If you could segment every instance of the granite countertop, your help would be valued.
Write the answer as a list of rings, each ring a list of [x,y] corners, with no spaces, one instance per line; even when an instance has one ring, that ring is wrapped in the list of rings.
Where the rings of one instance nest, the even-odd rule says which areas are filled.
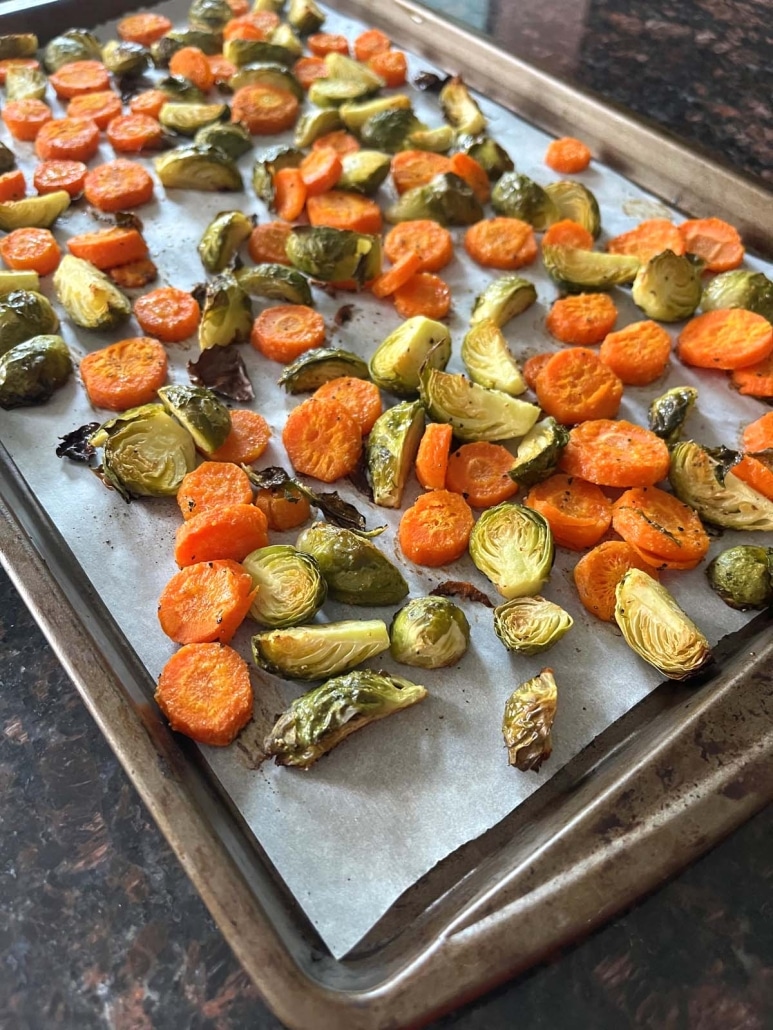
[[[265,1009],[5,574],[0,572],[0,957],[0,1026],[12,1030],[113,1028],[117,1030],[228,1030],[282,1028]],[[492,1030],[517,1024],[533,1027],[654,1028],[658,1030],[759,1030],[773,1025],[772,811],[768,809],[636,907],[546,963],[432,1026]],[[773,181],[773,49],[769,0],[655,0],[649,3],[546,1],[536,6],[498,0],[432,2],[452,16],[473,20],[516,54],[643,115],[740,170]]]

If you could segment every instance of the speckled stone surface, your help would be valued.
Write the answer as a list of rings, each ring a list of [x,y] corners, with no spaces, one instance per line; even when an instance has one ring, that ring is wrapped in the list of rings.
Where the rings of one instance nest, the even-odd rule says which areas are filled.
[[[0,1026],[5,1030],[97,1030],[274,1030],[282,1025],[265,1009],[4,573],[0,573]],[[498,1030],[510,1027],[681,1030],[763,1030],[773,1025],[773,811],[767,810],[641,904],[558,957],[433,1026],[469,1030]],[[769,0],[586,4],[555,0],[532,6],[491,0],[487,28],[516,53],[643,114],[746,171],[773,179],[773,14]],[[464,17],[466,0],[454,0],[453,13]]]

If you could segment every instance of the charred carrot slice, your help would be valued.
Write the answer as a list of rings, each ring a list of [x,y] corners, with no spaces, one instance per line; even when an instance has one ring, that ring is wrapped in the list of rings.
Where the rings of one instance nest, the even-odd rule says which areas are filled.
[[[123,411],[155,400],[158,388],[166,381],[168,363],[166,353],[161,343],[149,337],[137,337],[124,340],[86,355],[81,361],[80,374],[91,403],[98,407],[114,411]]]

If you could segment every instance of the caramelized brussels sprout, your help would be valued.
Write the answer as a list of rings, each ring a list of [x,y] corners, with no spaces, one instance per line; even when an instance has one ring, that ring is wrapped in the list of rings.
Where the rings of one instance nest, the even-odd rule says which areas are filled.
[[[250,616],[260,624],[277,630],[310,621],[323,605],[327,595],[327,585],[315,559],[307,553],[299,551],[291,545],[279,544],[261,548],[250,553],[241,563],[249,574],[257,591],[249,612]]]
[[[517,361],[509,350],[504,336],[497,324],[489,317],[475,322],[463,339],[461,350],[461,358],[472,382],[486,388],[498,390],[512,396],[516,396],[526,391],[526,384]]]
[[[155,66],[159,68],[166,68],[174,54],[185,47],[195,46],[208,56],[212,56],[221,52],[223,47],[223,34],[220,30],[212,31],[189,27],[183,30],[173,30],[152,44],[150,48],[152,60]]]
[[[239,210],[221,212],[209,223],[198,245],[198,252],[204,266],[211,273],[223,272],[228,266],[241,245],[251,234],[253,227],[253,221]]]
[[[390,652],[394,660],[406,665],[428,669],[440,668],[455,665],[463,656],[469,647],[470,627],[464,612],[446,597],[427,596],[412,599],[396,613],[390,627]]]
[[[737,477],[704,447],[692,441],[677,442],[672,450],[669,479],[674,492],[678,498],[697,511],[701,519],[712,524],[739,530],[756,531],[773,531],[773,503]]]
[[[556,282],[569,293],[591,290],[606,290],[614,286],[633,282],[640,267],[640,261],[634,256],[613,254],[595,251],[590,251],[559,244],[551,244],[543,248],[543,260],[547,271]]]
[[[197,448],[207,455],[218,449],[225,441],[231,429],[231,420],[229,411],[211,390],[203,387],[184,385],[170,385],[159,388],[158,394],[165,408],[188,430]]]
[[[322,109],[340,108],[346,104],[361,101],[372,95],[373,90],[361,81],[352,79],[334,78],[325,77],[314,79],[308,91],[308,98],[311,103]]]
[[[480,203],[467,183],[454,173],[443,173],[434,177],[428,184],[410,189],[403,193],[397,201],[387,209],[385,216],[388,222],[395,223],[412,220],[429,219],[436,221],[445,226],[452,225],[469,225],[480,220],[485,216]]]
[[[539,512],[513,502],[505,502],[483,511],[472,531],[469,544],[470,556],[478,569],[487,576],[505,598],[509,599],[537,594],[549,577],[555,557],[553,537],[547,522]]]
[[[223,56],[239,69],[248,65],[265,64],[277,64],[290,68],[296,59],[296,55],[288,48],[270,40],[250,40],[233,38],[226,41],[223,46]]]
[[[170,102],[198,104],[206,103],[206,94],[198,87],[184,76],[176,75],[169,75],[160,80],[155,84],[155,88],[166,95]]]
[[[9,409],[21,406],[41,404],[48,400],[56,389],[64,385],[72,372],[73,365],[69,350],[61,337],[56,335],[39,335],[15,345],[0,357],[0,408]]]
[[[295,126],[294,145],[299,148],[308,148],[320,137],[336,130],[341,129],[343,125],[337,108],[332,107],[308,112],[302,115]]]
[[[403,401],[389,408],[378,418],[369,435],[366,448],[367,475],[373,492],[374,503],[383,507],[400,508],[407,477],[414,464],[424,427],[424,409],[419,401]]]
[[[274,191],[273,180],[277,172],[283,168],[292,167],[298,167],[303,157],[302,151],[295,147],[284,145],[280,145],[268,149],[257,157],[254,164],[252,174],[252,185],[257,196],[273,209],[274,201]]]
[[[223,29],[227,22],[233,17],[233,13],[226,0],[194,0],[188,11],[188,22],[195,28],[210,31]]]
[[[235,276],[241,287],[251,296],[282,300],[288,303],[310,305],[314,303],[309,282],[300,272],[285,265],[269,263],[253,266],[246,266],[236,271]]]
[[[496,181],[506,172],[513,171],[515,166],[510,156],[502,146],[488,135],[461,136],[457,141],[458,150],[474,158],[486,171],[491,181]]]
[[[344,155],[342,159],[342,173],[338,181],[336,188],[341,190],[355,192],[367,195],[372,195],[388,177],[390,170],[390,159],[388,155],[379,151],[362,149],[356,152]]]
[[[536,422],[539,414],[539,407],[497,390],[488,389],[470,381],[461,375],[443,372],[427,366],[421,374],[420,396],[431,419],[450,424],[459,439],[466,442],[482,440],[499,441],[524,436]]]
[[[319,31],[325,19],[325,14],[313,0],[290,0],[287,12],[287,21],[300,35],[308,35]]]
[[[408,594],[408,586],[399,570],[372,542],[358,533],[322,522],[316,522],[301,532],[296,542],[298,549],[310,554],[316,559],[327,582],[329,597],[343,603],[368,606],[396,604]]]
[[[616,589],[615,619],[627,643],[637,654],[669,679],[682,680],[692,675],[708,662],[711,656],[710,646],[705,637],[679,606],[668,590],[645,572],[635,568],[623,575]]]
[[[569,429],[557,422],[553,416],[548,416],[533,426],[520,442],[516,451],[513,467],[509,470],[509,474],[520,486],[530,486],[547,478],[556,471],[561,454],[570,439]]]
[[[452,125],[459,135],[476,135],[484,131],[488,122],[460,76],[455,76],[445,83],[439,94],[440,105],[447,120]]]
[[[141,44],[123,40],[110,40],[102,49],[101,58],[108,71],[119,77],[139,77],[151,65],[151,55],[149,50]]]
[[[557,688],[552,669],[544,668],[538,676],[521,684],[510,696],[506,702],[502,725],[502,730],[508,754],[508,763],[522,771],[538,771],[543,761],[548,759],[552,751],[551,732],[557,705]]]
[[[49,73],[53,73],[68,63],[84,60],[101,60],[101,46],[98,38],[86,29],[72,29],[54,38],[47,44],[43,52],[43,62],[46,69]],[[1,56],[33,56],[37,47],[37,37],[27,37],[35,40],[35,45],[29,54],[3,55]]]
[[[299,100],[304,99],[305,95],[303,88],[297,79],[289,69],[283,65],[278,63],[244,64],[228,81],[229,90],[235,91],[247,85],[263,85],[274,88],[281,88],[291,93]],[[313,139],[309,143],[297,144],[299,146],[309,146]]]
[[[347,736],[369,724],[421,701],[427,694],[426,689],[399,677],[366,670],[358,670],[347,675],[334,678],[295,700],[290,707],[278,720],[263,745],[268,757],[274,756],[277,764],[307,769],[320,757],[343,741]]]
[[[38,49],[38,37],[32,33],[20,33],[16,34],[8,34],[0,36],[0,60],[34,57]]]
[[[410,108],[394,108],[374,114],[363,124],[360,130],[360,139],[364,146],[392,154],[406,148],[406,139],[409,134],[426,129]]]
[[[546,191],[538,183],[526,176],[513,171],[504,173],[493,188],[491,196],[491,203],[496,213],[502,216],[516,218],[529,223],[535,230],[542,231],[560,219],[560,214],[557,206]]]
[[[385,85],[384,80],[366,65],[343,54],[333,52],[326,55],[324,59],[328,74],[328,78],[338,80],[355,82],[359,83],[371,93],[377,91]]]
[[[451,336],[447,326],[424,316],[415,316],[408,319],[385,338],[372,355],[369,365],[370,378],[381,388],[401,397],[415,397],[419,391],[419,374],[426,362],[433,368],[444,369],[451,355]]]
[[[418,128],[408,134],[405,140],[406,148],[429,151],[437,153],[446,153],[453,145],[455,138],[455,132],[449,125],[443,125],[432,129],[424,127]]]
[[[38,68],[32,68],[21,65],[12,65],[7,68],[5,83],[6,101],[29,99],[44,99],[47,87],[47,79],[44,73]]]
[[[689,386],[679,386],[670,389],[652,401],[648,410],[648,422],[650,430],[662,439],[670,446],[674,445],[680,437],[684,423],[691,409],[697,400],[698,392],[696,388]]]
[[[343,349],[315,348],[304,353],[283,369],[278,382],[289,394],[295,394],[312,391],[327,382],[343,376],[365,379],[369,378],[368,364],[357,355]]]
[[[94,446],[103,448],[103,475],[106,483],[116,489],[126,500],[139,496],[172,496],[176,494],[185,475],[194,468],[196,461],[195,446],[190,433],[158,404],[147,404],[127,411],[101,425],[89,441]]]
[[[47,298],[40,293],[20,288],[11,292],[0,300],[0,357],[17,345],[33,337],[53,335],[59,327],[59,318]]]
[[[12,150],[4,143],[0,142],[0,174],[12,170],[16,165],[16,157]]]
[[[64,189],[45,194],[32,196],[14,201],[5,201],[0,203],[0,229],[8,232],[21,227],[50,228],[56,220],[70,205],[71,198]]]
[[[704,288],[701,303],[701,307],[704,312],[720,309],[733,308],[743,308],[764,317],[773,323],[773,281],[763,273],[742,269],[736,269],[715,275]]]
[[[516,597],[495,608],[493,613],[495,633],[507,649],[521,655],[534,655],[548,650],[566,634],[573,624],[573,618],[560,606],[540,596],[536,595]]]
[[[728,606],[739,610],[764,609],[773,604],[773,548],[753,545],[739,545],[724,550],[712,560],[706,571],[710,586]]]
[[[581,225],[588,230],[595,239],[599,236],[601,229],[600,209],[596,197],[584,184],[569,180],[564,180],[547,184],[544,189],[558,208],[560,219],[569,219]]]
[[[365,620],[349,620],[331,623],[289,627],[263,632],[252,637],[252,652],[255,663],[265,670],[283,677],[307,681],[323,679],[345,673],[389,648],[389,634],[385,623],[377,619]]]
[[[291,55],[293,61],[302,56],[305,46],[291,25],[286,22],[281,22],[272,32],[269,38],[272,45],[280,46]]]
[[[218,146],[193,144],[183,147],[174,149],[154,159],[155,170],[163,186],[168,189],[172,188],[212,192],[241,191],[243,184],[240,172],[234,161]]]
[[[217,346],[227,346],[232,343],[241,342],[248,339],[252,328],[252,304],[249,296],[231,272],[224,272],[208,283],[198,333],[200,347],[202,351]]]
[[[88,262],[70,255],[64,255],[53,277],[53,282],[57,298],[73,322],[82,328],[102,331],[115,328],[131,316],[131,302],[114,284],[107,275]]]
[[[668,249],[651,258],[637,273],[632,286],[632,298],[637,305],[648,317],[659,321],[670,322],[680,321],[689,318],[696,311],[701,299],[702,290],[700,268],[686,256],[675,254]]]
[[[395,94],[388,96],[360,102],[353,101],[342,104],[338,112],[345,127],[353,133],[358,134],[363,126],[369,118],[382,111],[400,108],[411,109],[412,105],[409,97],[404,94]]]
[[[491,281],[477,298],[472,309],[471,322],[473,326],[482,320],[491,319],[500,329],[512,318],[528,309],[537,299],[536,289],[532,283],[516,274],[508,274]]]
[[[381,269],[381,241],[379,236],[362,234],[353,231],[322,227],[301,226],[294,229],[287,241],[286,252],[289,259],[296,268],[310,276],[324,281],[339,282],[352,280],[361,285],[377,276]]]
[[[0,270],[0,301],[16,290],[21,290],[35,292],[39,292],[40,282],[38,273],[26,270]]]
[[[216,123],[227,121],[230,116],[230,109],[226,103],[194,103],[186,101],[178,102],[173,101],[164,104],[159,113],[159,121],[163,127],[180,135],[194,137],[200,129]]]
[[[251,150],[252,144],[250,135],[241,123],[229,122],[216,122],[199,129],[194,138],[194,144],[198,147],[214,147],[221,151],[228,159],[235,161]]]

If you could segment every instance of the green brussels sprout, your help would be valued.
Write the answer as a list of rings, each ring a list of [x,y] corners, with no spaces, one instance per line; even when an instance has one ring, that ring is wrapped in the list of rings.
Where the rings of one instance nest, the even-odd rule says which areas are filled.
[[[476,299],[471,313],[471,326],[488,318],[501,328],[512,318],[528,309],[537,299],[536,289],[531,282],[515,274],[508,274],[491,281]]]
[[[279,145],[263,152],[256,159],[253,167],[252,178],[252,184],[257,197],[265,202],[273,210],[275,192],[273,184],[275,174],[283,168],[298,167],[304,155],[298,148],[286,145]]]
[[[503,174],[514,170],[515,166],[507,151],[497,142],[488,136],[480,134],[464,136],[457,139],[457,149],[475,159],[486,171],[490,180],[496,182]]]
[[[773,604],[773,548],[750,545],[738,545],[725,550],[712,560],[706,571],[710,586],[728,606],[739,610],[764,609]]]
[[[396,202],[387,209],[385,216],[387,221],[391,223],[422,219],[431,219],[445,226],[462,225],[470,225],[484,218],[483,210],[473,191],[465,181],[453,173],[441,173],[433,178],[428,184],[405,191]]]
[[[360,286],[376,277],[381,272],[381,241],[379,236],[325,227],[300,226],[295,228],[288,238],[286,249],[287,256],[294,266],[306,274],[323,281],[338,282],[353,280]]]
[[[439,94],[439,101],[444,114],[447,120],[460,135],[476,135],[485,131],[488,122],[460,76],[455,76],[444,85]]]
[[[470,555],[475,566],[487,576],[505,598],[509,599],[537,594],[549,577],[555,557],[555,548],[550,527],[542,515],[528,507],[512,502],[504,502],[483,512],[473,528],[469,543]]]
[[[712,524],[738,530],[755,531],[773,531],[773,503],[739,479],[705,448],[692,441],[676,442],[671,452],[669,479],[675,495],[695,510],[703,520]]]
[[[296,542],[297,549],[310,554],[316,559],[327,582],[329,598],[348,604],[368,606],[396,604],[408,594],[408,585],[397,567],[369,540],[356,532],[321,522],[316,522],[301,532]]]
[[[39,47],[38,37],[32,33],[20,33],[0,35],[0,60],[34,57]]]
[[[193,0],[188,12],[188,22],[195,28],[208,31],[219,30],[223,29],[227,22],[233,17],[233,13],[226,0]]]
[[[601,229],[600,209],[596,197],[584,184],[569,180],[562,180],[547,184],[544,188],[559,210],[560,218],[572,220],[587,229],[595,239],[599,236]]]
[[[73,366],[69,350],[61,337],[56,335],[39,335],[15,345],[0,357],[0,407],[6,409],[43,403],[49,399],[55,390],[64,385],[72,372]]]
[[[40,282],[38,273],[30,270],[0,270],[0,301],[9,294],[17,290],[21,290],[35,292],[39,292]]]
[[[412,599],[396,613],[390,627],[390,652],[393,659],[406,665],[428,669],[441,668],[456,664],[466,652],[469,645],[470,627],[464,612],[446,597],[427,596]]]
[[[74,324],[83,328],[102,331],[113,329],[130,317],[132,309],[131,302],[115,285],[107,275],[85,260],[65,254],[54,274],[53,283],[57,298]]]
[[[369,435],[366,447],[366,459],[368,479],[372,489],[374,503],[382,507],[399,508],[409,473],[414,465],[424,427],[424,409],[419,401],[403,401],[389,408],[378,418]]]
[[[108,71],[119,77],[139,77],[151,65],[151,55],[149,50],[140,44],[123,40],[111,40],[102,48],[101,59]]]
[[[508,348],[505,338],[497,324],[488,317],[475,322],[464,338],[461,347],[461,357],[468,375],[472,382],[484,388],[494,389],[515,397],[526,390],[526,383],[516,360]]]
[[[569,429],[557,422],[553,416],[549,416],[536,423],[520,442],[516,451],[513,467],[509,470],[509,474],[520,486],[531,486],[549,477],[556,471],[561,454],[570,439]]]
[[[373,90],[360,81],[350,79],[328,78],[330,77],[314,79],[308,91],[308,98],[311,103],[324,110],[337,109],[341,118],[339,109],[345,104],[360,101],[372,95]]]
[[[224,41],[223,46],[223,56],[239,69],[248,65],[269,64],[275,64],[289,68],[294,62],[297,56],[285,46],[270,40],[250,40],[235,38]]]
[[[327,584],[314,558],[290,545],[281,544],[263,547],[252,552],[241,562],[249,574],[257,591],[249,612],[250,616],[260,624],[277,630],[310,621],[323,605],[327,595]]]
[[[488,389],[468,380],[462,375],[443,372],[427,366],[421,374],[420,396],[431,419],[450,424],[456,437],[465,442],[478,441],[499,441],[524,436],[536,422],[539,414],[539,407],[520,400],[498,390]]]
[[[13,169],[16,165],[16,158],[14,152],[4,143],[0,142],[0,174],[4,173]]]
[[[659,321],[670,322],[681,321],[692,316],[700,303],[702,291],[700,269],[687,256],[679,255],[668,249],[653,257],[638,270],[632,286],[632,298],[637,305],[648,317]]]
[[[698,398],[698,392],[696,388],[689,386],[679,386],[670,389],[652,401],[648,410],[648,423],[650,430],[662,439],[670,446],[674,445],[680,437],[686,417]]]
[[[342,104],[339,109],[339,113],[345,127],[353,133],[358,134],[365,123],[376,114],[383,111],[402,108],[407,109],[412,109],[411,99],[404,94],[396,94],[361,102],[353,101]]]
[[[226,103],[196,103],[184,101],[185,102],[169,102],[163,105],[159,113],[159,121],[163,127],[181,135],[193,137],[200,129],[215,123],[228,121],[231,111]]]
[[[420,382],[420,371],[426,362],[433,368],[445,369],[451,355],[451,333],[444,324],[423,316],[415,316],[408,319],[386,337],[373,353],[369,365],[370,378],[381,388],[401,397],[412,397],[418,395]]]
[[[640,267],[639,259],[631,255],[620,255],[595,251],[590,251],[559,244],[551,244],[543,247],[543,261],[548,272],[555,281],[569,293],[581,292],[589,290],[606,290],[614,286],[633,282]]]
[[[394,154],[405,148],[406,138],[409,134],[426,128],[416,116],[411,108],[394,108],[389,110],[382,111],[369,118],[362,126],[360,130],[360,139],[364,146]]]
[[[515,218],[527,222],[539,231],[543,231],[560,219],[558,207],[545,190],[533,180],[522,174],[513,171],[504,173],[493,188],[491,196],[491,202],[495,212],[502,216]]]
[[[161,404],[147,404],[129,410],[102,424],[89,440],[92,445],[103,448],[103,475],[106,483],[118,491],[124,499],[141,496],[175,496],[185,475],[196,466],[196,454],[193,439],[188,431],[165,411]]]
[[[255,12],[267,10],[276,13],[281,12],[285,5],[285,0],[253,0],[252,10]]]
[[[15,229],[25,227],[50,228],[56,220],[70,205],[71,199],[65,190],[58,190],[51,193],[31,196],[15,201],[7,201],[0,203],[0,229],[9,232]]]
[[[7,69],[5,84],[6,96],[6,101],[29,99],[43,99],[47,89],[47,79],[45,75],[40,69],[27,67],[23,65],[10,65]]]
[[[237,270],[235,276],[241,287],[251,296],[282,300],[287,303],[313,305],[313,298],[308,280],[298,271],[283,265],[271,263],[265,263],[255,266],[247,266]]]
[[[343,674],[389,648],[389,634],[385,623],[377,619],[366,620],[349,620],[317,625],[293,626],[268,631],[252,636],[252,652],[255,663],[267,671],[283,677],[307,681]]]
[[[241,175],[234,161],[217,146],[192,144],[188,146],[173,149],[167,153],[154,159],[155,170],[163,186],[168,189],[174,188],[212,192],[229,191],[240,191],[243,185]]]
[[[318,32],[325,20],[325,14],[313,0],[290,0],[287,12],[287,21],[300,35],[307,35]]]
[[[301,355],[283,369],[278,382],[289,394],[295,394],[314,391],[327,382],[340,377],[369,378],[368,364],[356,354],[340,348],[314,348]]]
[[[240,123],[230,122],[226,123],[217,122],[198,129],[194,138],[194,145],[198,147],[214,147],[221,151],[228,160],[237,160],[252,149],[252,143],[250,135]]]
[[[165,94],[171,102],[197,104],[206,104],[206,94],[193,83],[182,75],[169,75],[158,81],[154,87]]]
[[[272,44],[281,47],[292,55],[293,61],[303,55],[304,49],[304,44],[296,33],[291,25],[285,22],[281,22],[272,32],[269,38]]]
[[[233,92],[247,85],[265,85],[271,87],[284,89],[292,94],[299,100],[304,99],[305,95],[303,88],[297,79],[289,69],[280,63],[261,63],[243,65],[228,81],[228,86]],[[307,146],[311,144],[297,144],[301,146]]]
[[[389,175],[391,164],[389,156],[379,151],[362,149],[356,152],[344,155],[342,159],[342,172],[337,184],[337,189],[371,195],[379,188]]]
[[[248,216],[237,210],[221,212],[209,223],[198,245],[198,253],[206,270],[212,273],[222,272],[227,268],[243,242],[249,238],[253,228],[253,222]]]
[[[197,448],[205,454],[210,454],[219,448],[225,441],[231,431],[231,418],[228,410],[212,391],[204,387],[185,385],[169,385],[159,388],[158,395],[166,409],[188,430]]]
[[[425,150],[437,153],[445,153],[450,150],[454,143],[455,137],[455,132],[450,126],[444,125],[431,129],[424,127],[415,129],[406,136],[405,143],[407,149]]]
[[[0,357],[18,344],[37,336],[47,336],[56,332],[59,327],[59,319],[49,301],[42,294],[24,289],[13,291],[0,300]]]
[[[264,743],[264,749],[268,757],[274,756],[277,764],[307,769],[321,756],[331,750],[352,733],[371,723],[419,702],[427,695],[426,689],[399,677],[366,670],[360,670],[332,679],[295,700],[278,720]]]
[[[361,84],[371,93],[376,92],[385,85],[384,80],[366,65],[343,54],[333,52],[326,55],[324,59],[327,71],[327,77],[331,79],[356,82]]]
[[[704,312],[729,308],[743,308],[764,317],[773,323],[773,281],[763,273],[742,269],[736,269],[715,275],[704,288],[701,303],[701,307]]]
[[[706,638],[679,606],[667,589],[642,570],[633,568],[624,575],[616,587],[615,619],[628,645],[641,657],[669,679],[682,680],[694,674],[711,659],[711,648]]]
[[[557,705],[557,688],[552,669],[544,668],[539,675],[521,684],[510,696],[505,705],[502,728],[505,743],[508,753],[508,764],[522,771],[538,771],[543,761],[548,759],[552,751],[551,732]]]
[[[68,63],[84,60],[96,60],[101,61],[101,46],[98,38],[86,29],[72,29],[52,39],[46,46],[43,53],[43,62],[46,69],[49,73],[55,72]],[[31,37],[35,42],[35,47],[30,54],[17,56],[33,56],[37,47],[36,37]]]
[[[232,273],[224,272],[208,283],[198,331],[199,344],[202,351],[217,346],[225,346],[247,340],[250,335],[253,319],[251,299]]]
[[[223,33],[219,31],[209,31],[190,27],[183,30],[172,30],[150,46],[151,57],[155,66],[159,68],[166,68],[174,54],[185,47],[195,46],[208,56],[219,54],[223,47]]]
[[[341,129],[343,125],[338,109],[334,106],[322,109],[308,112],[301,116],[295,126],[294,145],[299,148],[308,148],[319,138],[331,132]]]
[[[507,649],[518,654],[529,656],[547,651],[566,634],[573,624],[573,619],[563,608],[539,595],[515,597],[494,609],[493,613],[495,633]]]

